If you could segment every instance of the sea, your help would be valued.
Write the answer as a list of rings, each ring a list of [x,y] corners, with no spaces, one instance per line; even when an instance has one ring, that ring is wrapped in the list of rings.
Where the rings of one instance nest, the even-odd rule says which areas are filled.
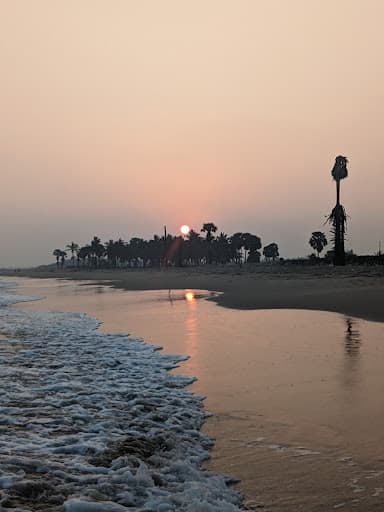
[[[383,397],[384,325],[326,312],[295,310],[246,311],[223,308],[214,303],[215,291],[198,290],[122,291],[101,283],[16,278],[0,280],[0,353],[2,374],[0,412],[0,506],[5,510],[90,512],[109,511],[198,512],[250,510],[274,511],[384,510],[384,401]]]

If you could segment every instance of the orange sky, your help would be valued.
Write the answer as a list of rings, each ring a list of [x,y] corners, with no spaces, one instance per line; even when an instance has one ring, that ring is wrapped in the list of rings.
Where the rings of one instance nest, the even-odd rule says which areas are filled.
[[[73,241],[83,244],[96,234],[103,239],[160,234],[165,223],[172,233],[184,222],[198,230],[204,222],[214,221],[224,232],[250,231],[261,236],[263,243],[278,242],[282,257],[310,254],[308,242],[312,230],[326,230],[322,224],[335,203],[335,192],[330,173],[336,154],[350,157],[350,177],[342,183],[342,199],[349,214],[348,246],[361,253],[377,251],[379,238],[384,241],[384,203],[381,197],[384,184],[383,124],[384,116],[384,33],[381,26],[384,15],[383,0],[125,0],[0,0],[0,102],[1,124],[0,151],[1,193],[0,266],[50,262],[52,250]]]

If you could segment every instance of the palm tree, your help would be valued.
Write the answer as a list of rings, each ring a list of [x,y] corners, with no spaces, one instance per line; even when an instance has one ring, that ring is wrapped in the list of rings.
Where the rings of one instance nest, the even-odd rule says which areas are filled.
[[[132,239],[131,237],[129,244],[131,256],[133,260],[134,266],[134,267],[138,267],[141,259],[142,263],[145,268],[146,255],[145,253],[146,243],[144,239],[137,237],[133,237]]]
[[[59,249],[55,249],[52,254],[56,257],[56,262],[57,268],[59,267],[61,254],[63,252]]]
[[[105,252],[107,259],[108,262],[111,266],[116,267],[117,263],[117,258],[116,243],[114,240],[110,239],[109,241],[105,243]]]
[[[214,244],[216,255],[216,259],[222,264],[227,263],[231,258],[231,252],[230,241],[227,234],[221,232],[214,242]]]
[[[203,251],[203,240],[200,235],[200,234],[195,231],[191,229],[186,237],[186,240],[184,244],[185,254],[186,258],[194,265],[199,265],[203,256],[204,256]]]
[[[94,258],[95,267],[99,266],[99,262],[101,257],[105,252],[105,248],[100,239],[96,236],[95,235],[91,242],[90,246],[92,255]]]
[[[205,232],[206,234],[206,241],[208,245],[208,263],[211,264],[212,262],[212,250],[211,246],[213,238],[215,237],[211,234],[216,232],[217,230],[217,226],[213,223],[209,222],[211,223],[204,223],[202,227],[201,232]]]
[[[75,243],[72,241],[70,244],[66,245],[66,249],[68,249],[71,253],[71,260],[72,264],[74,264],[75,256],[74,257],[75,252],[77,254],[79,250],[79,245]]]
[[[65,251],[61,251],[60,257],[61,263],[61,267],[64,267],[65,258],[67,257],[67,253]]]
[[[333,209],[328,219],[333,228],[334,240],[334,265],[345,265],[345,255],[344,242],[346,223],[346,213],[344,208],[340,202],[340,181],[348,176],[347,165],[348,161],[346,157],[340,155],[336,157],[334,166],[331,173],[333,178],[336,182],[336,205]]]
[[[161,260],[163,252],[163,242],[160,236],[156,234],[154,234],[152,239],[148,241],[146,249],[148,258],[152,267],[161,267]]]
[[[328,242],[324,233],[319,231],[315,231],[317,232],[312,232],[312,235],[309,241],[310,246],[315,250],[317,251],[317,256],[320,257],[320,253],[328,243]]]

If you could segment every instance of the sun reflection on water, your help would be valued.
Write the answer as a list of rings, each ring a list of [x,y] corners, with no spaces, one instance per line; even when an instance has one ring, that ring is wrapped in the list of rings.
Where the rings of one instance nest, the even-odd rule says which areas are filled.
[[[195,296],[194,292],[190,290],[186,290],[185,293],[185,299],[186,301],[191,303],[195,301]]]
[[[197,301],[196,296],[194,291],[190,290],[185,290],[184,296],[186,301],[188,304],[188,311],[185,318],[185,336],[186,352],[190,355],[193,362],[192,366],[199,363],[199,345],[197,313]]]

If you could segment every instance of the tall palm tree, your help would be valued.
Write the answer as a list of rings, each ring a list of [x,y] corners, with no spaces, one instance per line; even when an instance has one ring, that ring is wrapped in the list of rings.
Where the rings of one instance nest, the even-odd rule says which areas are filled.
[[[212,250],[211,246],[213,238],[215,237],[211,234],[216,232],[217,231],[217,227],[214,223],[210,222],[211,223],[204,223],[202,227],[201,232],[205,232],[206,234],[206,241],[208,245],[208,263],[211,264],[212,262]]]
[[[92,255],[94,259],[94,266],[97,267],[99,266],[99,262],[101,257],[105,252],[105,248],[100,239],[96,236],[95,235],[90,244]]]
[[[214,242],[214,245],[216,254],[216,258],[221,264],[225,264],[230,260],[231,256],[231,252],[230,241],[228,235],[223,232],[221,232]]]
[[[77,254],[79,250],[79,245],[75,243],[72,241],[70,244],[66,245],[66,249],[68,249],[71,253],[71,261],[74,266],[75,257],[75,253]]]
[[[194,265],[199,265],[204,255],[203,239],[201,238],[200,234],[195,231],[191,229],[186,237],[187,239],[184,245],[186,258],[190,260]]]
[[[345,157],[340,155],[336,157],[334,166],[331,173],[333,178],[336,182],[336,205],[333,209],[329,217],[329,221],[333,227],[334,243],[334,265],[345,265],[345,256],[344,241],[346,225],[346,213],[344,208],[340,201],[340,181],[348,176],[347,164],[349,160]]]
[[[131,255],[133,261],[134,267],[138,267],[140,264],[140,259],[144,267],[145,266],[146,256],[145,251],[146,247],[146,243],[144,239],[138,237],[134,237],[130,239],[129,244]]]
[[[105,253],[108,262],[111,266],[116,267],[117,263],[117,258],[116,243],[114,240],[110,239],[109,241],[104,244],[105,248]]]
[[[55,249],[52,254],[56,257],[56,263],[57,267],[59,267],[61,254],[63,252],[59,249]]]

